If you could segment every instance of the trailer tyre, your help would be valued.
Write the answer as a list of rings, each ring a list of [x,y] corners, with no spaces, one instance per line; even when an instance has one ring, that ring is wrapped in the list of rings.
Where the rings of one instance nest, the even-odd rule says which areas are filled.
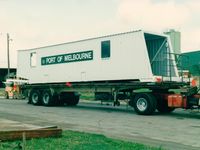
[[[176,109],[172,107],[168,107],[168,103],[167,100],[163,99],[161,98],[163,97],[157,97],[157,110],[161,113],[170,113],[174,111]],[[172,91],[168,92],[164,92],[170,94],[174,94],[174,92]]]
[[[76,106],[79,102],[79,96],[75,96],[74,94],[74,96],[67,100],[66,104],[69,106]]]
[[[54,98],[50,90],[44,90],[42,93],[42,104],[45,106],[52,106],[54,103]]]
[[[33,104],[34,105],[40,105],[41,103],[41,95],[39,91],[37,90],[33,90],[30,92],[29,101],[29,102]]]
[[[60,101],[65,103],[66,105],[70,106],[74,106],[78,104],[79,103],[79,99],[80,95],[78,93],[74,92],[62,92],[60,95]]]
[[[5,99],[9,99],[9,95],[8,92],[5,92],[4,95]]]
[[[170,107],[168,107],[167,102],[163,100],[158,100],[157,109],[160,113],[170,113],[174,111],[175,109],[176,108]]]
[[[136,112],[137,113],[141,115],[151,115],[154,111],[155,113],[156,105],[157,105],[156,98],[150,93],[140,93],[136,95],[133,101],[133,106]]]

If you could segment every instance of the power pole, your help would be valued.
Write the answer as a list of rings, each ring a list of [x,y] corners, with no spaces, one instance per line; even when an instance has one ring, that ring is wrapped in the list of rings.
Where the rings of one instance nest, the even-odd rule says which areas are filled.
[[[10,38],[8,32],[7,35],[7,55],[8,69],[8,76],[7,76],[9,79],[10,75],[10,60],[9,47]]]

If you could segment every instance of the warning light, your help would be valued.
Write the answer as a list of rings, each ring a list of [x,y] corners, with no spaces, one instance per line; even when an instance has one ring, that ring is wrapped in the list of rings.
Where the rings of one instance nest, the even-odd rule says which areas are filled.
[[[71,87],[72,87],[72,84],[70,82],[66,82],[66,86]]]

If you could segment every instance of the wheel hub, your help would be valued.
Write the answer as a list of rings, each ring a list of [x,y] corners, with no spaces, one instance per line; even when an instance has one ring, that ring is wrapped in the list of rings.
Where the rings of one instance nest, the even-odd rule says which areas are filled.
[[[50,99],[50,97],[48,93],[45,93],[43,96],[43,102],[46,104],[48,104]]]
[[[32,96],[32,102],[36,104],[38,102],[39,98],[38,94],[36,93],[35,92]]]
[[[144,98],[139,98],[137,101],[136,105],[139,110],[141,111],[145,111],[147,108],[147,100]]]

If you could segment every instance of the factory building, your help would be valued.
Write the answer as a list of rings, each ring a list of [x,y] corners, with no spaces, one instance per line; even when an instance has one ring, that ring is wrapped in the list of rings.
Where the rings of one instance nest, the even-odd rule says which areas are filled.
[[[196,51],[195,51],[184,53],[182,53],[181,64],[183,68],[183,70],[188,71],[191,76],[195,79],[197,80],[197,84],[200,85],[200,50]]]
[[[8,72],[8,71],[7,67],[4,66],[0,66],[0,88],[4,87],[3,81],[4,82],[7,76]],[[10,68],[10,76],[15,76],[16,74],[16,68]]]

